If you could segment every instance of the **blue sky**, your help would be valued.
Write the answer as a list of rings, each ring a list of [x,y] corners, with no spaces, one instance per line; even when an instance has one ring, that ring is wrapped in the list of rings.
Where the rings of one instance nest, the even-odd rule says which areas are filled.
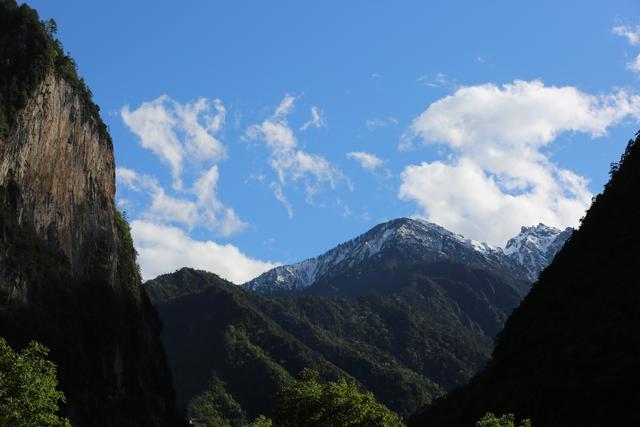
[[[325,1],[105,2],[101,1],[28,1],[44,18],[58,21],[58,36],[76,61],[113,136],[118,174],[118,204],[130,218],[145,279],[186,265],[207,269],[239,283],[278,263],[289,263],[311,257],[390,218],[417,215],[472,238],[500,246],[522,226],[542,222],[559,227],[574,225],[606,181],[609,164],[617,159],[639,126],[640,6],[634,1],[583,2],[441,1]]]

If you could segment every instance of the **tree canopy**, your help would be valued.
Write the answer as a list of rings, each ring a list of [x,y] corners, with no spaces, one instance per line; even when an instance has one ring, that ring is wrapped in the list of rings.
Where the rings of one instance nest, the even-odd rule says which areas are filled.
[[[490,412],[484,415],[476,424],[476,427],[532,427],[531,419],[524,419],[521,423],[516,425],[515,415],[510,413],[503,415],[499,417],[494,414]]]
[[[65,402],[65,395],[57,389],[56,365],[46,358],[49,350],[43,344],[32,342],[20,352],[15,352],[4,339],[0,337],[0,426],[25,427],[71,427],[68,420],[57,415],[59,404]]]
[[[305,369],[297,381],[283,389],[276,398],[274,412],[275,425],[285,427],[400,427],[404,425],[399,416],[377,401],[371,392],[361,392],[356,384],[349,382],[344,379],[325,383],[318,383],[318,375],[316,371]]]

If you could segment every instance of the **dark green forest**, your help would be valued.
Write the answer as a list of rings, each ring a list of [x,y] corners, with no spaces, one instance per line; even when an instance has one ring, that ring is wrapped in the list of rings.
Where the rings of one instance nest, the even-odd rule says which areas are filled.
[[[251,419],[257,415],[270,413],[273,396],[305,368],[315,369],[323,380],[350,379],[373,393],[379,401],[404,416],[447,391],[463,384],[484,365],[491,351],[493,335],[498,332],[509,311],[521,299],[516,291],[487,272],[448,263],[421,264],[394,269],[395,274],[376,274],[384,280],[394,280],[394,292],[374,292],[350,299],[314,294],[283,295],[267,297],[249,292],[210,273],[185,268],[149,281],[145,285],[164,322],[163,337],[177,390],[179,406],[193,408],[194,402],[202,402],[202,394],[222,396],[221,415],[230,421]],[[362,275],[367,280],[377,275]]]
[[[603,192],[595,198],[579,229],[565,245],[539,279],[521,305],[513,312],[499,336],[492,358],[486,369],[467,386],[436,402],[411,418],[410,426],[469,426],[485,412],[513,413],[522,418],[531,418],[537,426],[631,426],[640,424],[640,398],[638,362],[640,358],[640,260],[638,253],[640,234],[640,133],[628,145],[620,162],[611,166],[610,179]]]

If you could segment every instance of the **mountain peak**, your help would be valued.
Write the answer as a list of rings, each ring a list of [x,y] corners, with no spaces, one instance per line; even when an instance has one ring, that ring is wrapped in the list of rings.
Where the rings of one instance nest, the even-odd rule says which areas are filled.
[[[572,233],[573,229],[568,227],[563,230],[540,223],[538,225],[532,226],[523,226],[519,234],[508,241],[504,249],[504,254],[511,258],[515,262],[520,265],[527,271],[528,277],[532,280],[536,279],[541,271],[549,265],[555,255]]]
[[[397,258],[409,262],[448,260],[472,266],[485,266],[491,269],[504,271],[526,282],[532,282],[543,268],[548,264],[569,235],[570,231],[563,231],[541,224],[529,227],[523,227],[521,233],[509,241],[506,250],[479,242],[450,231],[439,225],[424,220],[402,217],[376,225],[368,231],[353,239],[340,244],[321,255],[295,264],[279,266],[244,284],[244,288],[261,293],[270,293],[305,289],[337,273],[352,270],[357,273],[365,264],[391,258]]]

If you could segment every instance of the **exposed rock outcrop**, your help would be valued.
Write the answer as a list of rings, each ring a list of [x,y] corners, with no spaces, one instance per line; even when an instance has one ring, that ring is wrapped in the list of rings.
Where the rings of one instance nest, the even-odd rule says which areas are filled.
[[[175,405],[175,396],[160,337],[160,321],[143,288],[128,225],[115,206],[115,168],[112,142],[84,83],[77,77],[73,63],[51,37],[32,9],[6,0],[0,2],[0,103],[0,112],[12,112],[1,117],[5,131],[0,132],[0,335],[17,349],[34,339],[51,348],[50,358],[58,365],[60,387],[68,400],[62,410],[75,426],[171,426],[183,424]],[[21,64],[13,68],[5,64]]]
[[[90,259],[97,249],[97,242],[106,241],[111,247],[115,247],[114,208],[115,184],[115,170],[112,142],[102,135],[95,120],[85,112],[86,108],[74,88],[51,70],[45,77],[25,108],[19,114],[8,140],[0,142],[0,186],[13,187],[15,200],[11,201],[16,207],[18,223],[34,230],[39,237],[46,242],[49,248],[65,255],[75,276],[86,276],[92,273],[94,267]],[[115,264],[110,270],[115,272]]]

